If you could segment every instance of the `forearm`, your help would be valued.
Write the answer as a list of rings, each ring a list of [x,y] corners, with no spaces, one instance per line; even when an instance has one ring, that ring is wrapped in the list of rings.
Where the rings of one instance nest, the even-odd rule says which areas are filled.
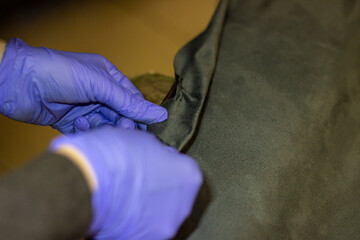
[[[91,217],[91,194],[86,181],[79,169],[73,162],[62,156],[54,154],[45,154],[28,165],[7,176],[0,180],[0,239],[34,239],[38,240],[47,239],[80,239],[86,232],[90,223]]]

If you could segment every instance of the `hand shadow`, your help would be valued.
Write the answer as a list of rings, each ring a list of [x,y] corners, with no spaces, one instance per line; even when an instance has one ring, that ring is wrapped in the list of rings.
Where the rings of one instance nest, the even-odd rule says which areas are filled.
[[[183,240],[189,237],[195,230],[198,226],[201,220],[201,219],[209,205],[211,201],[212,197],[211,189],[208,183],[206,176],[204,175],[203,185],[201,187],[198,195],[195,201],[192,212],[182,225],[175,236],[172,240]]]

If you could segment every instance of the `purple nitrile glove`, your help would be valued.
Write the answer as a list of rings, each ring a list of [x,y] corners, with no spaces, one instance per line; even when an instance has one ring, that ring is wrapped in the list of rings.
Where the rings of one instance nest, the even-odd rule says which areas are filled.
[[[101,127],[105,125],[115,126],[127,129],[137,129],[146,130],[146,125],[137,123],[132,120],[125,117],[120,116],[109,109],[104,107],[100,107],[99,109],[84,116],[78,117],[74,122],[74,129],[76,133],[86,131],[90,129]]]
[[[152,240],[169,239],[174,235],[181,224],[191,211],[192,206],[202,181],[202,176],[198,166],[192,158],[180,153],[173,148],[162,144],[152,135],[146,132],[110,127],[105,127],[76,135],[57,137],[50,146],[51,150],[55,151],[64,146],[73,146],[84,155],[94,171],[97,184],[92,196],[93,220],[88,234],[96,239],[118,240],[123,239],[130,239],[134,240],[141,239]]]
[[[77,130],[85,130],[92,125],[85,122],[93,112],[103,115],[105,120],[110,121],[114,126],[122,118],[140,123],[139,127],[145,128],[143,124],[149,124],[162,121],[168,117],[165,109],[145,100],[139,90],[110,62],[103,56],[96,54],[66,52],[44,48],[30,47],[20,39],[11,39],[8,43],[0,67],[0,113],[19,121],[41,125],[49,125],[63,133],[72,133]],[[75,123],[76,119],[84,117]]]

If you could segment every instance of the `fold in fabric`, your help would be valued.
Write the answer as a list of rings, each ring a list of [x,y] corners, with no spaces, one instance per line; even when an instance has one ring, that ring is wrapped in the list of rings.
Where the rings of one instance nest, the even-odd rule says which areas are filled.
[[[171,97],[164,101],[163,105],[168,111],[168,119],[165,123],[149,125],[149,131],[155,133],[163,142],[180,150],[184,148],[192,138],[196,130],[201,114],[211,81],[215,68],[221,36],[227,9],[228,0],[220,2],[212,19],[209,25],[205,31],[193,40],[180,49],[175,58],[174,62],[176,87]]]
[[[180,149],[196,159],[203,172],[205,180],[191,215],[179,231],[176,239],[194,239],[198,240],[237,239],[261,240],[266,239],[360,239],[360,2],[345,0],[234,0],[229,3],[222,1],[207,30],[179,51],[175,61],[177,80],[176,91],[164,105],[169,109],[169,120],[164,124],[160,124],[150,129],[167,143]]]

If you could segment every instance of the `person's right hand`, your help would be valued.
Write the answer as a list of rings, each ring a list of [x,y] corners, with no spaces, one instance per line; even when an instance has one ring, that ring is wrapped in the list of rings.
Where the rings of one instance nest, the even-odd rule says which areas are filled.
[[[16,120],[39,125],[49,125],[63,133],[72,133],[98,127],[107,124],[134,128],[136,122],[144,129],[145,125],[163,121],[167,118],[167,110],[145,100],[140,92],[125,75],[120,72],[113,64],[104,57],[98,54],[67,52],[45,48],[31,47],[19,39],[12,39],[8,42],[0,67],[0,112],[8,117]]]
[[[57,137],[51,144],[51,150],[57,152],[70,148],[75,149],[84,160],[94,174],[94,187],[92,200],[93,212],[93,217],[89,235],[98,239],[148,239],[168,239],[174,236],[178,228],[191,211],[193,203],[202,182],[202,176],[198,166],[192,158],[180,153],[173,148],[162,144],[151,134],[140,131],[109,127],[102,128],[74,135]]]

